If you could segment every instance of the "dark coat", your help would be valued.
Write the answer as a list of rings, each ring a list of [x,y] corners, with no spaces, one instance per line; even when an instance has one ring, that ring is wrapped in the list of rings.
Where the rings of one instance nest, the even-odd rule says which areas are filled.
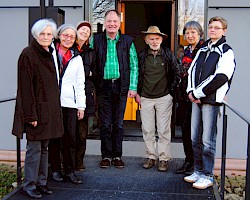
[[[167,77],[168,89],[170,94],[174,97],[177,88],[181,80],[180,76],[180,72],[178,67],[177,65],[177,61],[171,50],[167,48],[162,46],[161,48],[161,52],[164,66],[165,66]],[[142,50],[139,54],[139,74],[137,92],[140,96],[141,95],[143,84],[145,68],[145,62],[147,55],[148,49],[149,47],[147,46],[146,48]]]
[[[130,60],[129,55],[130,55],[129,51],[134,39],[131,37],[127,35],[121,34],[120,30],[120,37],[116,45],[118,60],[119,64],[119,68],[121,83],[121,95],[127,95],[128,91],[129,91],[130,79]],[[96,71],[96,78],[94,81],[94,83],[96,87],[97,93],[103,92],[103,85],[104,69],[106,61],[107,49],[107,44],[106,31],[102,32],[104,33],[101,33],[94,35],[94,47],[96,54],[96,61],[97,59],[96,66],[97,64]]]
[[[29,140],[42,140],[61,137],[63,134],[63,128],[62,113],[60,103],[60,95],[56,73],[52,55],[52,47],[49,52],[39,45],[37,41],[33,40],[29,47],[24,49],[21,54],[18,61],[18,85],[16,102],[14,120],[12,134],[20,138],[23,138],[23,133],[26,133],[26,138]],[[37,121],[38,124],[36,128],[27,123],[33,121]]]
[[[84,44],[81,50],[81,52],[77,52],[81,55],[83,62],[85,74],[85,87],[86,103],[86,107],[84,112],[84,116],[88,117],[90,116],[94,116],[95,114],[95,105],[94,90],[95,90],[93,82],[96,77],[96,55],[94,49],[90,48],[89,45],[90,44]]]

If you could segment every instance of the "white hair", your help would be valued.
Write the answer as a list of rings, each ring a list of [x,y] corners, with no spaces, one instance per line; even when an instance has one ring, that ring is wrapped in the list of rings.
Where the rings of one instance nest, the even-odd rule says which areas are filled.
[[[74,26],[70,24],[62,24],[57,30],[57,38],[59,38],[59,37],[64,30],[68,29],[72,29],[75,33],[77,36],[77,31],[75,27],[76,26]]]
[[[52,33],[55,38],[56,36],[56,32],[57,26],[55,22],[51,19],[41,19],[37,21],[36,21],[34,25],[33,25],[31,29],[31,33],[36,40],[40,34],[46,27],[51,26],[52,30]]]

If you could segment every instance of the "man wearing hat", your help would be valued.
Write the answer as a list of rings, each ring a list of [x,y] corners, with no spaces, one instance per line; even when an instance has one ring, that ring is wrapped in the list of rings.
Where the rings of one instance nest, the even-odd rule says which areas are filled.
[[[171,120],[174,91],[180,81],[179,70],[177,66],[177,62],[171,50],[161,45],[164,39],[167,38],[167,34],[161,33],[157,26],[150,26],[147,31],[142,31],[147,47],[139,53],[139,74],[136,101],[140,104],[141,108],[142,132],[146,147],[146,156],[147,160],[144,164],[142,168],[149,169],[156,165],[158,159],[159,159],[158,170],[164,172],[168,170],[168,163],[171,158],[170,152],[171,130],[170,126],[171,124]],[[157,126],[158,139],[156,144],[156,128]],[[159,148],[157,153],[156,145]]]

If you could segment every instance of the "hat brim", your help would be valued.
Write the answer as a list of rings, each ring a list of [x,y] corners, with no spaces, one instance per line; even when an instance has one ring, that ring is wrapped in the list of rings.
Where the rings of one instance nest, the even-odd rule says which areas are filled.
[[[169,36],[163,33],[149,32],[145,31],[141,31],[141,32],[143,35],[152,34],[156,34],[161,36],[165,39]]]

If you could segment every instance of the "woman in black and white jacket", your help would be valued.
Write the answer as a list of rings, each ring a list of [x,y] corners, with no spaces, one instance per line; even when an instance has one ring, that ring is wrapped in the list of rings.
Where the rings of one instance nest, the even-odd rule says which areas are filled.
[[[208,35],[210,39],[207,41],[205,46],[199,50],[188,71],[188,84],[187,91],[190,101],[193,102],[192,107],[191,134],[194,159],[194,173],[191,175],[184,178],[185,181],[193,183],[193,187],[200,189],[204,189],[213,185],[213,175],[216,146],[217,126],[217,118],[223,99],[229,90],[236,65],[232,48],[226,43],[225,35],[227,28],[227,21],[221,17],[214,17],[210,19],[208,26]]]

